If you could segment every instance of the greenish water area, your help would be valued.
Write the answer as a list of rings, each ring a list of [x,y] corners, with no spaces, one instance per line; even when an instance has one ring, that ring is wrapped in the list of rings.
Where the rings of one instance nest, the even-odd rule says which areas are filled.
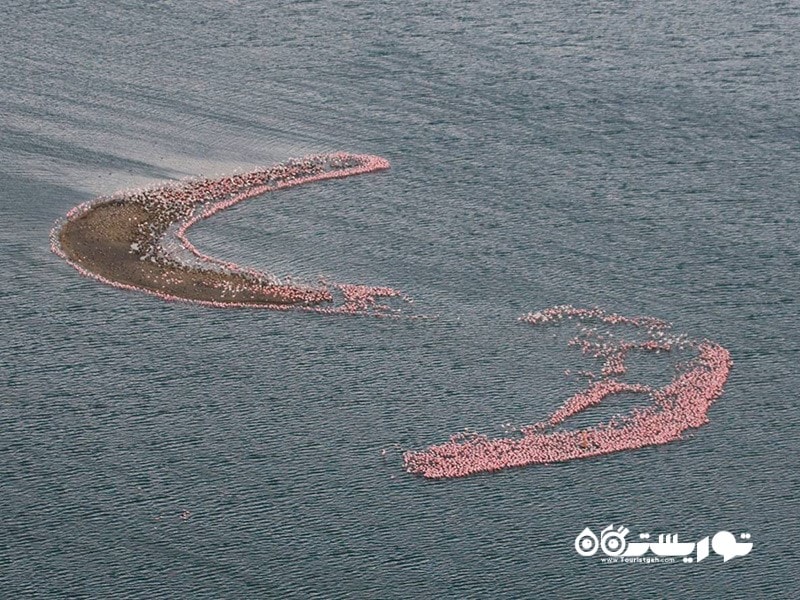
[[[800,10],[795,2],[473,2],[194,1],[12,2],[0,12],[0,598],[797,598],[799,563],[793,537],[800,511],[797,461],[800,264],[800,115],[798,89]],[[382,155],[393,163],[389,171],[302,186],[252,199],[193,227],[190,240],[210,255],[303,281],[328,280],[391,286],[415,298],[407,311],[436,317],[417,320],[205,308],[114,289],[81,276],[49,250],[49,231],[56,219],[81,202],[119,190],[198,176],[219,176],[304,155],[336,151]],[[558,303],[601,307],[625,315],[648,315],[671,321],[677,332],[713,340],[729,349],[735,363],[723,395],[710,409],[709,424],[671,444],[554,465],[533,466],[452,480],[430,481],[404,472],[401,452],[437,443],[466,428],[493,435],[543,419],[578,389],[563,369],[593,366],[556,331],[525,326],[517,317]],[[611,523],[638,532],[675,533],[688,543],[723,530],[751,534],[752,552],[725,562],[715,552],[698,564],[610,564],[577,554],[573,541],[586,526],[598,532]],[[668,367],[654,359],[639,372],[658,381]]]

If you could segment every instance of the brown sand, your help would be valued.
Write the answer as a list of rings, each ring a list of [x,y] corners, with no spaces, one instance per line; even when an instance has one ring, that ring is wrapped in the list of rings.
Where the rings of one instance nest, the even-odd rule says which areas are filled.
[[[273,295],[253,285],[252,281],[237,273],[227,273],[186,266],[170,260],[160,259],[156,263],[147,258],[142,260],[140,255],[131,248],[132,243],[141,242],[141,225],[161,220],[139,204],[116,200],[94,205],[84,215],[64,223],[59,233],[60,245],[67,258],[89,271],[112,281],[190,300],[253,304],[257,305],[294,303],[283,295]],[[227,282],[234,288],[249,288],[241,291],[223,290],[220,286]]]

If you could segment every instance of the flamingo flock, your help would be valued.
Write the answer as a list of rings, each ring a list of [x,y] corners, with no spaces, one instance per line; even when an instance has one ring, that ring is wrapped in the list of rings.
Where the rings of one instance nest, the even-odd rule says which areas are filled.
[[[145,292],[166,300],[190,302],[219,308],[242,307],[281,310],[297,309],[326,314],[401,316],[401,310],[391,306],[388,299],[412,300],[391,287],[329,282],[321,278],[317,287],[279,280],[265,273],[205,255],[188,240],[187,232],[193,225],[247,199],[294,186],[389,169],[389,162],[381,157],[338,152],[295,159],[271,167],[217,179],[196,180],[139,190],[124,191],[75,206],[53,227],[50,237],[52,250],[83,275],[121,289]],[[650,317],[628,317],[603,311],[566,305],[552,307],[520,317],[521,321],[536,327],[572,321],[579,329],[568,345],[579,348],[585,356],[602,362],[599,373],[579,372],[589,380],[588,386],[568,399],[544,421],[518,428],[516,436],[494,438],[474,433],[458,433],[442,444],[402,454],[406,471],[428,478],[451,478],[533,464],[554,463],[672,442],[681,439],[685,431],[705,425],[710,406],[721,394],[732,365],[730,353],[715,342],[671,334],[669,323]],[[149,278],[146,285],[122,278],[116,280],[89,267],[93,264],[65,249],[64,226],[81,222],[99,208],[132,206],[142,218],[128,217],[129,254],[134,265],[157,267],[136,275]],[[694,357],[680,368],[669,384],[659,388],[622,380],[628,371],[627,359],[632,352],[668,353],[677,349],[693,351]],[[639,394],[650,402],[595,426],[574,430],[558,429],[567,419],[617,394]],[[207,297],[189,296],[184,290],[200,276]],[[623,327],[639,333],[629,340],[615,335],[609,329]],[[100,230],[98,238],[113,237],[110,232]]]
[[[730,353],[720,345],[707,340],[691,340],[683,336],[668,336],[669,324],[649,317],[627,317],[595,309],[557,306],[521,317],[521,321],[537,326],[567,320],[577,321],[580,325],[579,335],[569,343],[582,349],[583,354],[604,361],[600,375],[586,373],[590,380],[588,387],[572,396],[545,421],[519,428],[521,436],[495,438],[473,433],[458,433],[445,442],[420,451],[405,451],[403,458],[407,472],[430,478],[452,478],[534,464],[548,464],[672,442],[681,439],[685,431],[708,423],[707,413],[712,403],[721,395],[732,365]],[[696,355],[680,369],[669,384],[659,388],[619,380],[628,370],[625,359],[634,350],[646,352],[668,352],[679,349],[692,349]],[[649,404],[591,427],[574,430],[552,430],[567,419],[615,394],[640,394],[649,397]],[[600,324],[606,326],[628,325],[644,331],[647,339],[638,341],[620,340],[609,334],[604,335],[586,324]]]
[[[245,200],[267,193],[305,184],[389,169],[389,162],[382,157],[339,152],[295,159],[267,168],[217,179],[203,179],[145,189],[126,191],[80,204],[69,211],[65,220],[57,222],[50,234],[51,250],[64,259],[83,275],[121,289],[140,291],[171,301],[183,301],[221,308],[242,307],[287,310],[295,308],[327,314],[371,314],[375,316],[392,316],[400,310],[377,302],[381,298],[411,299],[390,287],[321,282],[319,286],[282,283],[266,273],[215,258],[201,252],[187,238],[187,230],[196,223]],[[129,250],[142,261],[168,268],[146,286],[109,278],[88,268],[65,251],[62,239],[65,224],[78,221],[100,206],[128,204],[143,210],[146,216],[136,227]],[[183,275],[200,271],[215,275],[205,282],[214,298],[200,299],[181,295],[180,288],[185,281]],[[177,241],[178,248],[195,260],[189,261],[179,255],[171,241]],[[344,299],[340,304],[334,304],[334,290]]]

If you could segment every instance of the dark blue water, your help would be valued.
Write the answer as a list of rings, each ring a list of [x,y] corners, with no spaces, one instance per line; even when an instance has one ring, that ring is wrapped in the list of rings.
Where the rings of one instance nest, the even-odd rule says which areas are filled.
[[[4,598],[452,598],[617,597],[787,598],[798,597],[798,375],[800,292],[800,118],[798,82],[800,11],[796,2],[710,1],[505,3],[491,2],[11,2],[0,7],[0,340],[0,596]],[[53,221],[77,203],[117,189],[196,175],[212,176],[330,149],[379,154],[393,161],[390,172],[294,189],[251,201],[198,226],[191,237],[202,250],[282,275],[392,285],[415,297],[415,309],[440,318],[408,322],[173,305],[85,280],[48,250],[48,231]],[[590,460],[438,482],[423,481],[403,472],[399,449],[424,447],[466,427],[497,435],[503,423],[527,424],[543,418],[576,388],[560,374],[575,352],[515,320],[523,313],[563,302],[670,319],[678,331],[715,340],[731,350],[735,365],[724,395],[710,412],[710,424],[678,443]],[[678,532],[686,542],[723,530],[752,533],[752,554],[723,563],[715,554],[701,564],[609,565],[576,554],[572,541],[586,525],[597,531],[612,522],[634,531]]]

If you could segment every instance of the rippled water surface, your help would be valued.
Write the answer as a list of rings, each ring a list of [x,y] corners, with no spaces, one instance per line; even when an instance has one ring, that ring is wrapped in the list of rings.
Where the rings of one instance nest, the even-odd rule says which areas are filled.
[[[0,6],[0,265],[0,597],[255,598],[798,597],[797,519],[798,353],[800,130],[798,81],[800,10],[795,2],[465,2],[9,2]],[[194,228],[192,240],[206,252],[283,275],[395,286],[415,298],[414,310],[439,318],[416,321],[198,308],[113,289],[85,279],[48,251],[51,223],[77,203],[123,188],[200,175],[220,175],[297,156],[334,150],[378,154],[393,162],[389,172],[307,186],[249,201]],[[663,318],[694,337],[709,337],[730,349],[735,365],[724,395],[710,411],[710,424],[678,443],[587,460],[434,483],[403,472],[400,450],[425,447],[467,427],[492,434],[541,419],[576,389],[561,371],[580,358],[552,333],[516,322],[521,313],[565,302]],[[714,555],[699,565],[607,565],[577,555],[572,541],[586,525],[598,531],[609,523],[695,540],[722,530],[752,533],[753,553],[726,563]]]

